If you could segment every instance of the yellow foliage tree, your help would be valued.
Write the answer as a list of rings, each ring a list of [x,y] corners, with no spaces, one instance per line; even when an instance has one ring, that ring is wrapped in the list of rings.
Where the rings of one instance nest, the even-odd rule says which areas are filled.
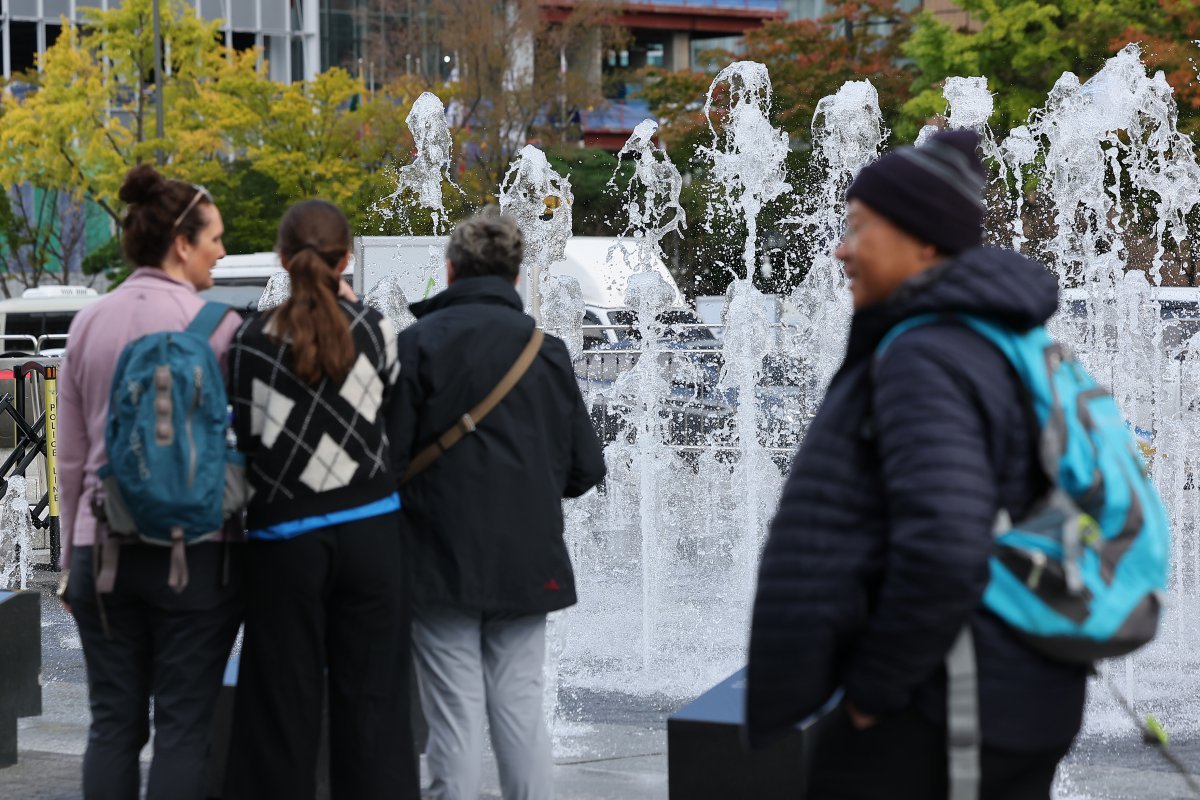
[[[306,82],[285,85],[271,81],[260,50],[237,52],[224,46],[218,22],[205,22],[182,0],[162,1],[165,125],[161,140],[155,130],[156,71],[154,61],[152,0],[128,0],[110,10],[87,10],[84,25],[77,27],[64,20],[61,37],[41,56],[40,71],[21,77],[35,84],[33,91],[17,96],[0,96],[0,187],[30,185],[94,202],[118,222],[120,217],[119,188],[128,167],[157,160],[167,176],[210,186],[237,233],[255,248],[269,246],[278,214],[288,203],[317,195],[343,206],[354,221],[365,225],[368,206],[391,191],[385,165],[406,161],[412,140],[403,122],[422,87],[415,78],[403,78],[370,95],[345,69],[333,68]]]

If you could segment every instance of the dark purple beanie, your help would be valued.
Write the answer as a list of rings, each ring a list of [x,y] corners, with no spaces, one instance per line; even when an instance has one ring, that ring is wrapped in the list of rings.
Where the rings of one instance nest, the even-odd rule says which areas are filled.
[[[892,150],[861,170],[847,191],[847,201],[856,198],[919,240],[934,245],[941,253],[954,254],[981,244],[985,208],[982,198],[985,170],[977,151],[978,134],[971,130],[958,129],[935,134],[919,147],[904,147]]]

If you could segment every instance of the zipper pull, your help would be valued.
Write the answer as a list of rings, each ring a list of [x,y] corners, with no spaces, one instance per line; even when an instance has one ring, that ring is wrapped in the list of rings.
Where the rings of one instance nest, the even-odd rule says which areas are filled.
[[[1039,550],[1028,551],[1033,562],[1033,567],[1026,581],[1027,586],[1032,590],[1036,591],[1045,568],[1047,560],[1046,554]]]

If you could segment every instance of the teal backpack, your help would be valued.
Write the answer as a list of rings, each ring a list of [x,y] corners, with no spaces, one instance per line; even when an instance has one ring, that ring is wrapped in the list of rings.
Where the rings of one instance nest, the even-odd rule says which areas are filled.
[[[977,316],[928,314],[910,318],[890,330],[876,349],[876,362],[895,338],[918,326],[947,319],[959,321],[991,342],[1007,359],[1023,385],[1037,428],[1040,463],[1051,487],[1028,515],[1014,521],[1005,509],[999,512],[983,605],[1019,633],[1029,645],[1053,660],[1082,664],[1130,653],[1150,641],[1156,633],[1167,579],[1170,544],[1169,521],[1159,493],[1149,477],[1138,444],[1110,393],[1100,386],[1078,361],[1041,326],[1020,333]],[[978,704],[974,647],[969,626],[961,632],[946,659],[950,800],[973,800],[978,796],[980,775]]]
[[[1024,386],[1038,426],[1040,462],[1052,488],[1030,515],[1014,521],[1004,510],[999,515],[984,605],[1023,635],[1030,645],[1054,660],[1081,663],[1127,654],[1150,641],[1156,633],[1160,610],[1160,594],[1166,587],[1170,542],[1169,523],[1161,498],[1148,475],[1137,443],[1111,395],[1041,326],[1020,334],[979,316],[953,316],[985,338],[1005,355]],[[922,314],[894,327],[877,348],[877,357],[903,332],[946,317]]]
[[[102,567],[97,579],[98,591],[112,591],[120,538],[136,537],[144,542],[173,548],[168,585],[181,592],[188,582],[184,547],[213,537],[220,531],[225,517],[227,466],[237,468],[242,457],[227,444],[229,413],[223,373],[208,340],[230,308],[224,304],[208,302],[184,331],[164,331],[145,335],[127,344],[118,358],[111,387],[105,442],[109,462],[98,470],[104,487],[102,514],[111,536],[102,548]]]

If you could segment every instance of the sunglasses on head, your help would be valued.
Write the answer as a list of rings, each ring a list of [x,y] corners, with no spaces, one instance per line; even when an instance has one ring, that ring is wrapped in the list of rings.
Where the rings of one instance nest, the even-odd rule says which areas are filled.
[[[195,193],[190,201],[174,222],[173,229],[178,227],[191,210],[196,206],[201,199],[204,199],[211,203],[213,202],[212,197],[206,188],[200,185],[192,185]]]

